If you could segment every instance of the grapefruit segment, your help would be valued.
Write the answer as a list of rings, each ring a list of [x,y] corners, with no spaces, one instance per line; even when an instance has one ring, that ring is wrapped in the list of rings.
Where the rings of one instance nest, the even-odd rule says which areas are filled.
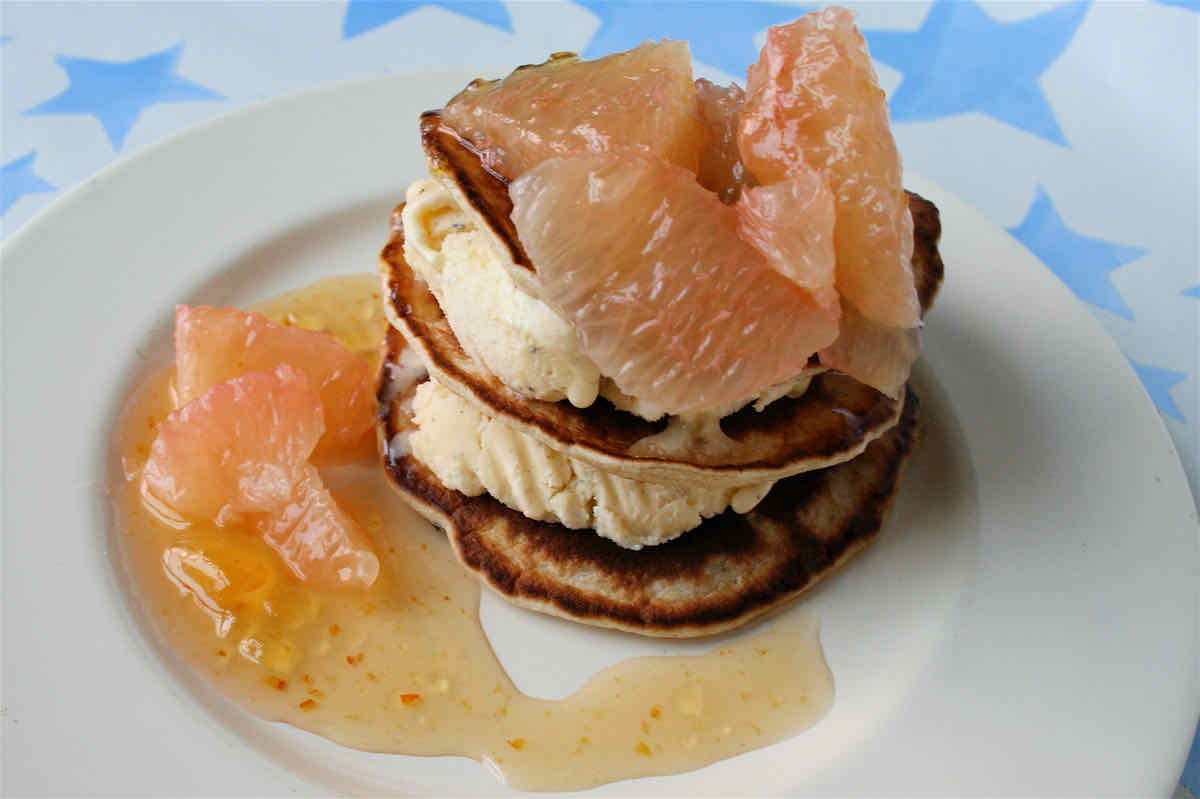
[[[754,179],[743,166],[738,147],[738,116],[745,99],[744,91],[735,83],[728,86],[721,86],[701,77],[695,83],[699,114],[706,132],[704,143],[699,156],[698,180],[702,186],[716,193],[723,203],[730,204],[736,201],[745,185],[754,185]]]
[[[571,54],[558,54],[542,65],[521,67],[500,81],[476,81],[447,103],[441,118],[473,145],[491,170],[510,181],[548,158],[576,153],[609,151],[617,147],[634,147],[654,153],[695,173],[704,133],[699,119],[688,43],[666,40],[586,62]]]
[[[761,217],[787,217],[787,204],[803,194],[793,187],[770,192],[744,208],[727,206],[696,182],[695,175],[660,159],[633,151],[549,159],[511,183],[512,220],[536,268],[543,297],[572,323],[583,349],[626,394],[652,399],[671,413],[707,410],[741,402],[801,372],[812,354],[832,343],[838,330],[838,307],[825,302],[832,290],[832,259],[824,266],[826,285],[820,285],[820,267],[812,265],[800,270],[811,288],[784,276],[758,248],[738,235],[743,223],[754,229]],[[761,237],[779,252],[792,252],[791,228]],[[832,229],[812,232],[811,239],[831,238]]]
[[[290,499],[282,509],[259,521],[257,526],[269,546],[275,551],[299,579],[316,583],[367,588],[371,586],[379,574],[380,564],[367,535],[353,519],[337,505],[314,466],[306,465]]]
[[[379,573],[379,563],[364,532],[335,502],[309,459],[325,429],[320,399],[303,372],[285,363],[268,372],[252,372],[218,383],[168,416],[161,424],[143,472],[143,495],[154,505],[187,519],[215,521],[218,525],[251,524],[300,579],[329,584],[369,587]]]
[[[833,344],[819,352],[821,364],[845,373],[893,398],[898,398],[909,376],[912,365],[921,352],[920,329],[886,326],[869,320],[850,303],[844,303],[840,334]]]
[[[880,325],[907,328],[919,325],[920,309],[912,282],[912,223],[902,186],[900,158],[890,129],[886,98],[879,87],[864,40],[846,9],[830,8],[807,15],[790,24],[770,28],[758,61],[748,69],[747,95],[739,120],[739,147],[744,164],[759,182],[770,183],[785,179],[806,165],[827,176],[836,198],[837,289],[858,308],[864,317]]]
[[[838,294],[834,284],[835,247],[834,236],[835,210],[833,194],[825,180],[812,169],[798,169],[791,178],[769,185],[746,188],[737,204],[740,237],[760,251],[777,272],[809,291],[819,305],[837,315],[839,306]]]
[[[194,399],[216,384],[247,372],[269,370],[284,362],[304,372],[318,394],[324,410],[326,431],[312,457],[318,463],[344,462],[369,456],[374,446],[372,434],[374,402],[370,364],[341,345],[332,334],[277,324],[258,314],[244,312],[237,309],[179,305],[176,310],[175,341],[176,348],[177,388],[181,403]]]
[[[184,517],[211,519],[222,525],[234,522],[249,514],[275,511],[287,504],[309,458],[325,430],[320,400],[304,374],[291,366],[282,365],[269,372],[254,372],[219,383],[170,414],[160,425],[143,473],[143,494]]]

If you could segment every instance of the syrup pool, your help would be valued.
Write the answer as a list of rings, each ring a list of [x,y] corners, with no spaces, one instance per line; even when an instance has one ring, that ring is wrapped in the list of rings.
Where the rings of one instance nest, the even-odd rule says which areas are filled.
[[[141,471],[160,420],[173,410],[172,371],[167,368],[140,386],[128,400],[113,440],[125,480],[114,494],[122,557],[141,609],[182,659],[246,710],[266,719],[292,724],[343,745],[369,751],[413,755],[461,754],[486,764],[511,786],[528,790],[574,790],[630,778],[680,773],[790,737],[818,721],[833,704],[833,681],[820,646],[815,618],[795,611],[778,617],[757,633],[703,654],[634,658],[597,672],[575,693],[559,701],[530,697],[517,689],[494,654],[479,621],[480,584],[459,567],[443,535],[403,503],[375,462],[321,470],[338,503],[368,532],[381,559],[381,576],[369,590],[318,588],[299,582],[252,530],[166,520],[143,505],[139,488]],[[379,285],[374,275],[329,278],[253,308],[285,324],[332,331],[347,347],[374,361],[384,327]]]

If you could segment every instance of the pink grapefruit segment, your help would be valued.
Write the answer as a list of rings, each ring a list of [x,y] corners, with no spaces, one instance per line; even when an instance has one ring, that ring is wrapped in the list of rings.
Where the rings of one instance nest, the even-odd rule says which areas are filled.
[[[634,147],[656,154],[695,173],[704,133],[699,119],[688,44],[666,40],[590,61],[563,54],[539,66],[522,67],[501,80],[474,83],[446,104],[442,118],[479,151],[489,169],[510,180],[549,158],[578,153],[607,151],[620,147]]]
[[[143,473],[143,492],[153,499],[184,517],[213,519],[220,525],[234,522],[249,514],[274,512],[287,504],[309,458],[325,430],[320,400],[304,374],[291,366],[282,365],[269,372],[254,372],[219,383],[169,415],[160,425]]]
[[[726,205],[737,201],[744,185],[755,185],[754,177],[744,168],[738,147],[738,119],[745,97],[744,91],[735,83],[728,86],[721,86],[703,78],[694,81],[700,117],[707,133],[699,158],[698,179],[701,185],[717,194]]]
[[[806,165],[826,175],[836,196],[837,289],[869,320],[885,326],[908,328],[919,325],[920,307],[914,290],[911,266],[912,224],[901,182],[900,158],[891,132],[885,95],[878,85],[864,39],[854,26],[852,14],[844,9],[830,8],[807,15],[792,23],[770,28],[758,61],[748,69],[747,98],[740,115],[739,148],[747,168],[762,183],[780,182]]]
[[[269,546],[277,553],[299,579],[321,584],[369,588],[380,572],[380,564],[367,535],[355,521],[337,505],[315,467],[309,465],[304,468],[289,503],[279,511],[259,521],[258,528]]]
[[[833,342],[838,330],[838,307],[832,292],[833,264],[831,247],[823,266],[811,262],[797,268],[806,286],[784,275],[761,250],[738,234],[744,224],[755,230],[761,219],[789,219],[786,231],[761,235],[763,245],[787,254],[804,247],[787,241],[791,236],[830,241],[832,212],[806,214],[819,200],[791,185],[758,197],[758,204],[728,206],[697,183],[694,174],[649,155],[628,151],[550,159],[512,183],[513,221],[534,264],[545,299],[573,324],[584,351],[628,394],[650,398],[673,413],[719,408],[743,401],[800,373],[813,353]],[[826,230],[804,230],[805,223],[828,226]],[[815,196],[820,180],[810,184]]]
[[[819,305],[838,316],[839,300],[834,283],[835,246],[834,234],[835,216],[834,197],[828,184],[816,171],[801,169],[783,181],[744,190],[736,206],[739,224],[738,235],[762,253],[777,272],[807,290]]]
[[[247,372],[269,370],[284,362],[304,372],[319,395],[324,410],[326,431],[312,458],[317,463],[346,462],[368,456],[373,452],[372,426],[375,404],[369,363],[342,346],[332,334],[276,324],[260,315],[231,308],[180,305],[176,310],[175,342],[176,346],[177,389],[182,403],[194,399],[218,383]]]
[[[303,372],[284,363],[269,372],[252,372],[218,383],[168,416],[161,424],[143,473],[143,494],[153,504],[187,520],[211,520],[222,526],[234,524],[253,525],[299,579],[325,584],[369,587],[379,573],[379,562],[365,533],[335,502],[309,459],[324,431],[322,403]]]
[[[920,329],[885,326],[867,319],[848,303],[843,305],[840,334],[833,344],[819,352],[820,362],[824,365],[845,373],[893,398],[898,398],[909,376],[912,365],[921,352]]]

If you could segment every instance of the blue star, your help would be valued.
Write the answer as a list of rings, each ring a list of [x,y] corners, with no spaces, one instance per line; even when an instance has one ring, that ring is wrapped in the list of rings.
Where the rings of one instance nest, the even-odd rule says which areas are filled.
[[[8,35],[3,35],[5,36],[0,36],[0,45],[6,44],[14,38]]]
[[[1180,779],[1180,784],[1188,790],[1194,796],[1200,793],[1200,727],[1198,727],[1193,739],[1190,752],[1187,757],[1186,763]]]
[[[342,35],[345,40],[377,28],[416,9],[427,6],[438,6],[507,32],[514,32],[510,15],[504,3],[499,0],[349,0],[343,22]]]
[[[601,24],[583,55],[590,58],[629,49],[649,39],[657,40],[665,37],[690,41],[693,58],[735,76],[744,76],[746,68],[758,58],[754,35],[770,26],[792,21],[812,8],[755,0],[723,0],[699,3],[646,2],[642,0],[575,0],[601,19]]]
[[[1187,289],[1182,292],[1184,295],[1199,299],[1200,299],[1200,285]]]
[[[920,29],[914,32],[877,30],[865,31],[873,57],[905,74],[890,101],[892,119],[898,122],[926,121],[969,112],[979,112],[1063,146],[1069,145],[1037,81],[1069,44],[1086,13],[1090,0],[1069,3],[1024,20],[1000,23],[987,15],[973,0],[935,0]]]
[[[1162,4],[1178,7],[1192,11],[1200,11],[1200,0],[1157,0]]]
[[[29,115],[82,114],[94,116],[100,121],[114,150],[120,150],[129,131],[146,108],[161,103],[224,100],[222,95],[179,76],[175,71],[184,46],[182,42],[173,47],[141,58],[125,62],[112,62],[62,56],[56,57],[56,63],[66,71],[70,84],[63,92],[24,112]]]
[[[1129,359],[1132,366],[1145,387],[1155,405],[1160,412],[1181,422],[1187,421],[1171,396],[1170,390],[1186,378],[1186,374],[1172,370],[1143,364]]]
[[[25,155],[7,163],[0,167],[0,215],[4,214],[20,197],[27,194],[54,191],[55,187],[38,177],[32,170],[37,151],[31,151]]]
[[[1040,185],[1033,203],[1022,222],[1009,231],[1051,269],[1080,299],[1128,319],[1133,319],[1132,313],[1112,283],[1109,274],[1114,270],[1145,255],[1147,250],[1079,235],[1065,225],[1044,189]]]

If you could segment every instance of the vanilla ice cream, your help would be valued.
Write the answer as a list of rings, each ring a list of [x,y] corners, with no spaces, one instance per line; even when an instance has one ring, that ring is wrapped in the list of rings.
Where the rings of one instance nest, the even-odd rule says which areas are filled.
[[[413,400],[413,420],[417,428],[407,433],[406,450],[428,467],[446,487],[473,497],[485,493],[534,520],[558,522],[571,529],[590,529],[626,548],[637,549],[666,542],[730,507],[741,514],[750,511],[766,494],[774,483],[760,483],[737,488],[713,489],[674,486],[633,480],[608,473],[558,452],[477,409],[432,379],[418,387]]]

